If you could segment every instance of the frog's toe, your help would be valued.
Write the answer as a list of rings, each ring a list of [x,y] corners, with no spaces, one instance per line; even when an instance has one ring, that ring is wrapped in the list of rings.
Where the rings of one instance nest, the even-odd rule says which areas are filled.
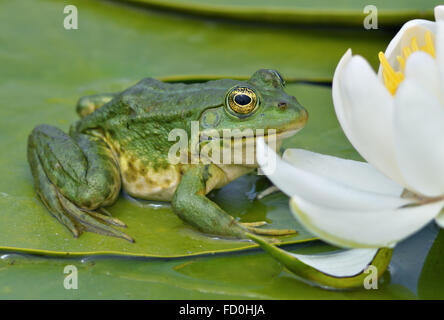
[[[269,229],[257,228],[265,225],[268,223],[265,221],[259,221],[255,222],[248,222],[238,223],[249,231],[256,234],[261,235],[275,236],[292,235],[297,234],[297,231],[289,229]]]
[[[239,223],[243,226],[247,228],[250,227],[258,227],[266,225],[268,223],[265,221],[258,221],[254,222],[245,222]]]
[[[286,229],[267,229],[259,228],[252,226],[245,226],[247,230],[255,234],[261,235],[272,236],[277,236],[294,235],[298,233],[296,230]]]
[[[107,210],[105,214],[104,214],[97,212],[97,211],[104,212],[104,208],[100,208],[96,211],[87,210],[82,210],[86,212],[93,217],[112,225],[125,228],[127,227],[125,223],[118,219],[111,216]]]
[[[28,154],[30,161],[33,165],[32,167],[36,190],[39,197],[50,212],[57,220],[68,228],[72,233],[74,237],[78,237],[81,233],[81,231],[74,223],[65,213],[64,209],[58,199],[57,195],[57,191],[54,185],[50,182],[45,173],[42,166],[39,161],[37,154],[35,150],[30,150]]]
[[[112,227],[112,226],[123,227],[127,227],[120,219],[114,218],[107,214],[103,214],[96,211],[86,210],[80,208],[71,202],[58,192],[57,191],[57,196],[65,212],[79,227],[80,231],[86,231],[124,239],[131,242],[136,242],[130,236]],[[102,207],[101,211],[103,211]]]

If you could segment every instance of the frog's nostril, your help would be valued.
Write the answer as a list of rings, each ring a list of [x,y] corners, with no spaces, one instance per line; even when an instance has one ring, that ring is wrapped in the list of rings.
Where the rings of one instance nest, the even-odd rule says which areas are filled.
[[[281,110],[285,110],[287,106],[287,103],[285,102],[279,102],[278,104],[278,108]]]

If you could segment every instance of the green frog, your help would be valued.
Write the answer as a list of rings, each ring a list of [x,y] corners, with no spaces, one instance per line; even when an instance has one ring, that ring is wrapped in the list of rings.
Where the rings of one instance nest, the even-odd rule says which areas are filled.
[[[112,216],[105,208],[115,203],[122,188],[132,197],[149,200],[170,201],[174,212],[183,220],[206,234],[246,239],[248,233],[274,236],[292,234],[294,230],[273,229],[261,228],[266,222],[240,223],[206,196],[211,190],[219,188],[257,168],[256,160],[231,163],[217,161],[212,157],[192,158],[196,146],[215,141],[231,148],[236,142],[244,145],[274,129],[278,142],[295,133],[305,125],[308,116],[306,110],[297,102],[296,98],[285,93],[283,79],[277,71],[268,69],[257,70],[248,81],[227,79],[215,80],[202,83],[166,83],[149,77],[122,92],[99,94],[81,98],[76,106],[80,119],[71,126],[68,134],[51,125],[40,125],[34,128],[28,139],[28,158],[37,194],[50,213],[69,229],[76,238],[85,231],[122,238],[134,242],[132,238],[120,229],[127,226],[120,220]],[[181,161],[171,162],[171,149],[177,144],[177,140],[171,138],[171,132],[181,130],[188,137],[192,135],[193,124],[199,131],[199,139],[190,139],[188,152],[181,152]],[[236,129],[254,134],[225,138],[224,132]]]

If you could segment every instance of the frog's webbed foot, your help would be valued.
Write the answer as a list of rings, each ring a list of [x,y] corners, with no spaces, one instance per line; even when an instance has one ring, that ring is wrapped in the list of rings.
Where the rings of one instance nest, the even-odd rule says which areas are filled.
[[[36,168],[37,178],[35,178],[36,189],[40,198],[52,215],[56,218],[71,231],[74,237],[78,237],[82,232],[87,231],[122,238],[131,242],[135,242],[132,238],[124,233],[110,226],[125,227],[127,226],[116,218],[111,217],[105,209],[101,208],[96,211],[93,211],[79,208],[59,192],[46,176],[40,164]],[[100,211],[104,213],[96,212]]]
[[[261,235],[272,236],[277,236],[294,235],[298,233],[296,230],[286,229],[269,229],[257,228],[267,224],[267,222],[263,221],[257,221],[259,222],[239,223],[249,231],[255,234]]]
[[[122,221],[107,214],[103,214],[97,211],[103,211],[103,208],[100,208],[96,211],[81,209],[71,202],[58,192],[57,193],[57,197],[63,210],[62,214],[68,215],[68,219],[74,220],[74,230],[69,229],[73,232],[74,236],[79,235],[82,231],[92,232],[104,235],[121,238],[129,241],[134,242],[132,238],[126,234],[112,227],[113,226],[126,228],[126,225]]]
[[[120,181],[113,185],[109,177],[118,176],[118,172],[113,175],[111,169],[115,164],[110,162],[103,146],[98,145],[95,137],[78,137],[78,142],[55,127],[40,126],[35,128],[29,138],[28,145],[28,159],[34,179],[36,192],[51,214],[70,230],[75,237],[86,231],[122,238],[129,241],[134,242],[132,238],[113,227],[125,227],[124,223],[110,215],[102,206],[113,202],[117,196],[120,189]]]

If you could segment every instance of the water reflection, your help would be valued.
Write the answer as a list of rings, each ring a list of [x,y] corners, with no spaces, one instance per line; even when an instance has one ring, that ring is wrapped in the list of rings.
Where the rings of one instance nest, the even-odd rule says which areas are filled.
[[[417,233],[405,240],[401,242],[395,247],[391,263],[390,262],[389,270],[391,274],[391,282],[395,284],[400,284],[406,287],[416,295],[418,282],[426,257],[438,234],[438,226],[433,222],[428,225]]]

